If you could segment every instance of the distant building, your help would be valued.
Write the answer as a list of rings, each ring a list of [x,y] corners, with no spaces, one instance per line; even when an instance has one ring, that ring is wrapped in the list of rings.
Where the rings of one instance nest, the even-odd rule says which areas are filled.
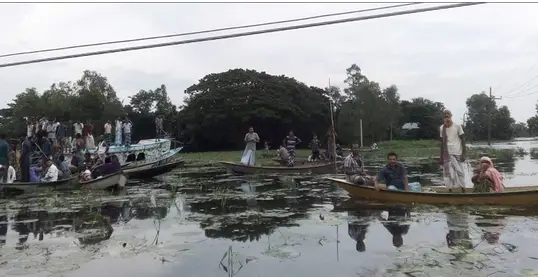
[[[420,123],[416,122],[407,122],[409,123],[405,123],[401,128],[401,136],[405,138],[414,138],[418,137],[418,135],[420,128]]]

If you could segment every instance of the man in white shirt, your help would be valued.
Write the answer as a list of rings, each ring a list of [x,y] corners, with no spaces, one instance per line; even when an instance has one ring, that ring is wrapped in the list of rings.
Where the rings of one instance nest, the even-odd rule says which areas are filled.
[[[107,145],[111,145],[112,143],[112,126],[110,122],[111,121],[107,121],[104,126],[104,140],[106,141]]]
[[[84,124],[79,121],[78,121],[73,124],[74,130],[74,134],[76,137],[76,134],[81,134],[82,136],[82,129],[83,131]]]
[[[27,120],[27,137],[32,138],[34,135],[35,127],[31,119],[29,117]]]
[[[452,121],[452,113],[448,110],[443,111],[444,119],[444,124],[440,126],[441,151],[440,158],[440,164],[443,169],[443,178],[446,186],[451,193],[453,188],[461,188],[462,192],[465,192],[465,187],[471,183],[471,171],[468,163],[466,160],[466,148],[464,136],[464,132],[462,126]]]
[[[51,160],[47,159],[44,162],[43,170],[47,171],[46,172],[45,174],[41,179],[42,182],[54,182],[58,180],[59,169],[58,171],[58,169]]]
[[[7,169],[7,180],[3,180],[3,178],[0,179],[0,182],[4,183],[11,183],[15,182],[16,178],[16,172],[13,166],[9,166]],[[1,165],[0,166],[0,171],[6,170],[6,168]]]
[[[127,118],[125,118],[123,125],[123,131],[124,141],[123,145],[128,146],[132,145],[131,144],[131,137],[132,125],[131,121]]]
[[[56,139],[56,130],[57,126],[55,122],[53,120],[49,120],[47,123],[46,128],[47,133],[47,137],[54,145],[54,143]]]

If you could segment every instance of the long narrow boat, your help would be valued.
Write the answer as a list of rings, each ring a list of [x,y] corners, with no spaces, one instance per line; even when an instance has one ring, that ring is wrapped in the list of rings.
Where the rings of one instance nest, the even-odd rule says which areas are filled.
[[[373,187],[357,185],[353,184],[342,179],[330,178],[326,178],[345,190],[353,197],[360,198],[382,202],[401,203],[433,204],[436,205],[502,205],[525,206],[538,206],[538,189],[534,189],[517,191],[509,191],[501,193],[450,193],[412,192],[388,190],[383,189],[377,192]]]
[[[124,188],[127,182],[127,177],[122,170],[118,172],[114,173],[85,182],[79,181],[79,185],[83,188],[86,188],[92,190],[102,190],[110,188]]]
[[[0,189],[13,190],[28,192],[29,191],[33,191],[39,189],[53,189],[57,190],[64,189],[70,189],[75,187],[76,183],[77,177],[70,177],[72,178],[64,179],[52,182],[24,182],[4,183],[0,183]]]
[[[235,173],[252,174],[277,173],[285,174],[296,173],[325,173],[329,172],[335,168],[335,163],[322,163],[307,165],[297,165],[292,167],[282,166],[250,166],[239,163],[227,162],[224,161],[219,163],[228,169],[227,170]]]
[[[130,179],[148,179],[160,175],[167,173],[184,164],[184,160],[177,160],[173,161],[163,164],[159,164],[158,162],[148,165],[132,168],[128,168],[122,170]]]

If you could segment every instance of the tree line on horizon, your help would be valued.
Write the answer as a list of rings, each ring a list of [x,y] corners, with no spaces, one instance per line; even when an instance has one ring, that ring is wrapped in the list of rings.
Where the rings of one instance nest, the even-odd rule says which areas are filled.
[[[104,76],[95,71],[85,70],[79,80],[55,83],[43,92],[39,92],[34,88],[29,88],[15,96],[5,109],[0,110],[0,125],[8,137],[20,137],[26,130],[25,117],[39,117],[44,116],[64,122],[80,121],[85,122],[89,119],[94,123],[96,136],[102,134],[104,122],[127,115],[133,123],[133,140],[155,137],[154,117],[161,114],[164,118],[164,128],[172,136],[185,143],[187,151],[209,151],[239,149],[244,146],[243,138],[249,126],[253,126],[263,142],[267,141],[273,148],[277,147],[290,130],[307,143],[315,133],[324,142],[331,123],[329,100],[333,102],[333,114],[338,143],[348,145],[359,141],[361,118],[365,146],[375,142],[392,139],[438,139],[444,104],[421,97],[405,100],[401,99],[396,85],[382,87],[379,83],[367,78],[358,65],[353,64],[346,70],[345,89],[334,86],[323,88],[307,85],[293,78],[282,75],[278,76],[247,69],[232,69],[225,72],[208,74],[185,90],[184,104],[178,107],[171,102],[165,84],[153,89],[142,89],[129,98],[129,103],[125,104],[120,101],[113,87]],[[508,140],[516,136],[526,136],[538,133],[538,114],[525,122],[516,123],[506,106],[499,107],[485,93],[471,95],[466,101],[468,111],[464,126],[470,140],[487,140],[488,113],[492,115],[492,140]]]

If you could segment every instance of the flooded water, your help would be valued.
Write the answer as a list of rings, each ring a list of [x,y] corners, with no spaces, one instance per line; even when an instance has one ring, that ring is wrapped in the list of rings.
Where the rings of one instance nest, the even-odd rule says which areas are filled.
[[[0,200],[0,276],[55,277],[126,276],[130,277],[161,276],[171,277],[210,276],[280,277],[285,276],[421,276],[538,276],[538,238],[538,210],[487,208],[441,208],[429,206],[404,207],[349,201],[345,192],[322,180],[322,176],[233,176],[218,168],[181,168],[156,180],[137,183],[118,193],[99,192],[41,193]],[[536,160],[529,155],[497,162],[507,177],[509,186],[533,184]],[[436,165],[412,165],[410,174],[417,180],[435,180],[439,177]],[[523,147],[530,153],[536,142],[524,141],[502,147]]]

